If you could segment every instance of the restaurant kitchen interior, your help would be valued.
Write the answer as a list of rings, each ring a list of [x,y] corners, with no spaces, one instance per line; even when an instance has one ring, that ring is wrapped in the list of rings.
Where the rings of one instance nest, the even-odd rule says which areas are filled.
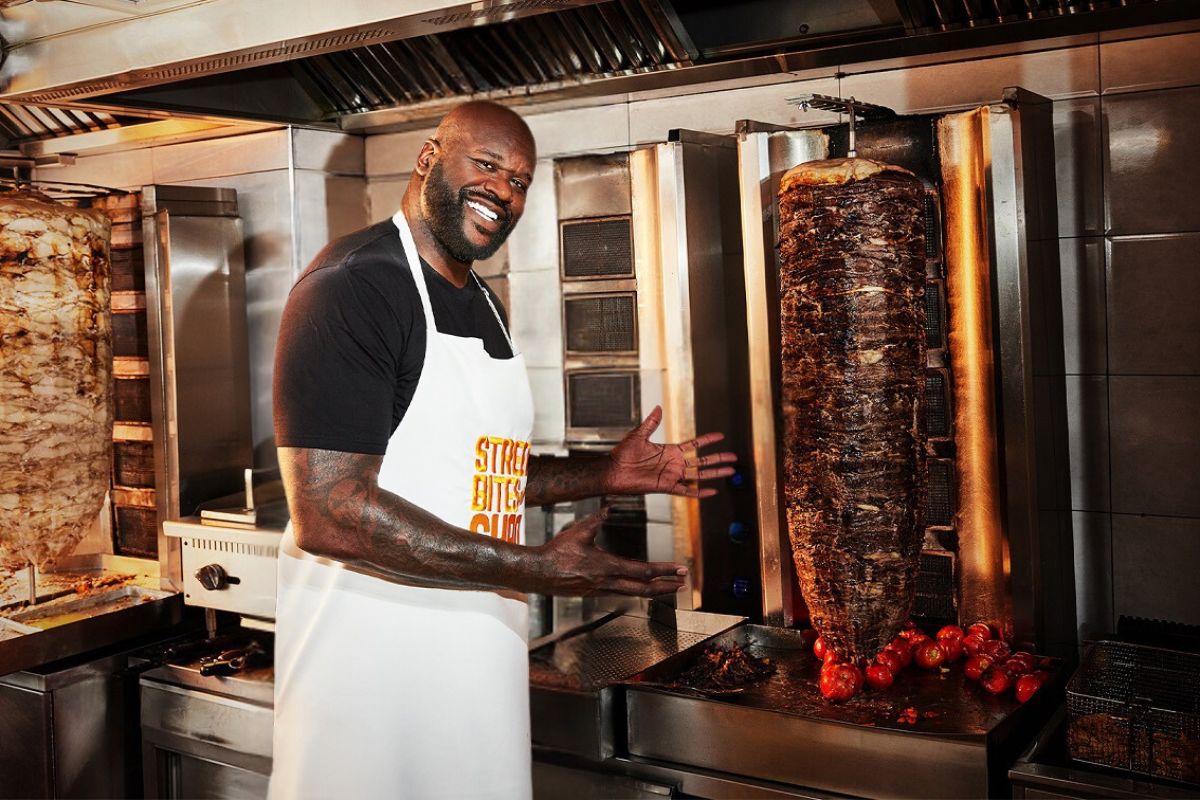
[[[523,218],[501,250],[475,267],[503,301],[535,395],[535,454],[604,453],[658,404],[668,442],[720,429],[740,461],[715,498],[617,498],[599,543],[626,556],[688,564],[689,587],[672,599],[530,597],[530,678],[535,797],[1188,797],[1200,786],[1200,303],[1200,159],[1200,4],[1183,0],[524,0],[324,3],[295,14],[287,0],[0,0],[5,62],[0,70],[0,182],[104,212],[111,220],[114,413],[111,482],[104,507],[72,554],[45,568],[0,572],[0,797],[264,797],[271,766],[276,553],[287,516],[272,430],[272,369],[281,314],[292,283],[328,241],[394,215],[419,149],[441,116],[467,97],[495,100],[521,113],[537,139],[537,167]],[[925,243],[925,424],[928,500],[912,621],[925,632],[980,622],[1038,658],[1046,683],[1026,702],[985,692],[959,666],[898,674],[893,685],[835,705],[822,698],[786,522],[780,358],[780,178],[799,163],[856,156],[902,167],[921,181]],[[771,677],[732,691],[687,685],[686,677],[717,647],[771,660]],[[527,545],[541,544],[600,500],[526,510]]]

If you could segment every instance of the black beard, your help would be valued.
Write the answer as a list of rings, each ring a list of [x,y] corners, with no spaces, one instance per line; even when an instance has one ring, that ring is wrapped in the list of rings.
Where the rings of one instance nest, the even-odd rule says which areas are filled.
[[[456,194],[445,179],[441,163],[437,162],[433,165],[425,182],[422,199],[426,215],[426,222],[433,236],[452,258],[461,263],[468,264],[491,257],[505,241],[515,223],[505,203],[482,193],[473,193],[464,188]],[[464,230],[466,222],[467,200],[474,194],[486,197],[492,205],[502,209],[502,226],[486,245],[476,245],[468,239]]]

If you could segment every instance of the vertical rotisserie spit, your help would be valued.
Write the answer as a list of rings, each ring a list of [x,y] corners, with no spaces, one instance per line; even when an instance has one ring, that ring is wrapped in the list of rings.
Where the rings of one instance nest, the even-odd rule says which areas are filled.
[[[871,658],[894,637],[911,611],[922,543],[926,500],[924,401],[926,363],[923,295],[926,281],[922,183],[904,169],[864,159],[839,159],[805,163],[786,173],[780,187],[780,297],[785,500],[790,540],[801,589],[815,628],[837,654],[856,660]]]
[[[67,206],[32,192],[0,193],[0,569],[19,569],[31,564],[42,567],[71,552],[100,511],[109,483],[113,412],[110,387],[112,372],[109,253],[110,221],[98,212]]]

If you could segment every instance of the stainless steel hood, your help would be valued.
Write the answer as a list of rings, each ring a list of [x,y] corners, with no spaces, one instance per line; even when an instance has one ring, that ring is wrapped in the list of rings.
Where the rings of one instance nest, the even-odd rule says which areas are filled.
[[[10,36],[0,102],[82,108],[114,114],[181,115],[376,131],[424,125],[464,97],[484,97],[506,103],[590,102],[632,91],[789,72],[876,59],[1028,41],[1200,17],[1196,0],[768,0],[488,0],[470,3],[441,0],[360,0],[350,3],[309,0],[122,0],[135,8],[130,12],[88,7],[87,13],[109,15],[75,27],[47,22],[51,8],[85,8],[64,0],[37,0],[4,10],[5,19],[24,25],[25,33]]]

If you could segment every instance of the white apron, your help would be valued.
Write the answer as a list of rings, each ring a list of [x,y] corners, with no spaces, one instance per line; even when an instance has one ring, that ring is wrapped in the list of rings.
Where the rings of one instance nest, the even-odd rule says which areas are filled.
[[[411,798],[418,800],[481,798],[528,798],[531,794],[526,603],[491,592],[418,588],[388,581],[298,549],[289,525],[280,548],[275,663],[274,767],[270,798]],[[524,497],[534,405],[522,356],[504,360],[489,357],[480,339],[451,336],[437,330],[421,265],[403,211],[394,217],[421,300],[427,331],[426,357],[412,401],[389,443],[379,476],[380,486],[455,526],[524,544]]]

